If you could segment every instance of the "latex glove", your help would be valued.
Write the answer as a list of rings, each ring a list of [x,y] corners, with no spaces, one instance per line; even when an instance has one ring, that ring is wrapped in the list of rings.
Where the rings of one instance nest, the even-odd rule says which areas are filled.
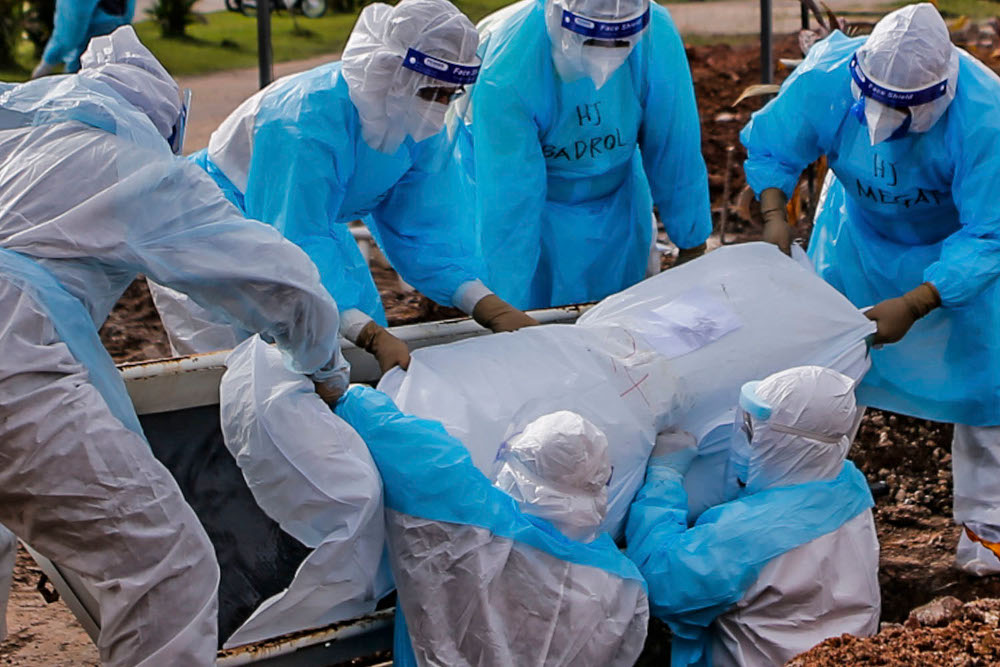
[[[409,367],[410,355],[407,345],[401,340],[391,334],[373,320],[363,327],[354,343],[375,356],[383,373],[387,372],[394,367],[398,366],[405,370]]]
[[[494,294],[489,294],[478,301],[474,307],[472,313],[473,319],[482,326],[491,330],[495,333],[514,331],[526,326],[538,325],[538,322],[520,310],[515,308]]]
[[[702,243],[701,245],[686,249],[678,248],[678,253],[674,262],[673,267],[679,266],[685,263],[698,258],[705,254],[707,247],[707,243]]]
[[[30,79],[37,79],[53,73],[56,69],[56,65],[50,64],[43,60],[39,62],[32,72]]]
[[[916,321],[941,305],[940,295],[935,287],[930,283],[924,283],[902,296],[884,300],[865,313],[869,319],[875,321],[877,328],[873,341],[875,345],[898,342],[905,335]]]
[[[318,395],[327,403],[331,406],[335,406],[336,404],[345,392],[345,389],[338,386],[332,386],[328,383],[314,382],[315,390]]]
[[[764,220],[763,241],[776,245],[785,254],[790,255],[793,229],[787,218],[787,199],[783,191],[777,188],[768,188],[760,194],[761,213]]]
[[[680,429],[669,428],[657,435],[654,447],[649,459],[657,465],[670,468],[676,471],[682,476],[687,472],[698,453],[697,441],[693,435]]]
[[[332,407],[336,404],[349,387],[350,366],[342,356],[339,348],[324,368],[311,376],[314,382],[315,390],[320,397]]]

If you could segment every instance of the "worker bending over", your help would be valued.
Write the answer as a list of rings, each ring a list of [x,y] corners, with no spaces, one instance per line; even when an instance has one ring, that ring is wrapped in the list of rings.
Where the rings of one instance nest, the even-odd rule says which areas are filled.
[[[177,132],[183,107],[176,84],[127,26],[90,42],[79,74],[51,77],[19,85],[0,84],[0,337],[4,353],[0,362],[0,522],[41,554],[82,577],[97,600],[101,629],[97,644],[104,665],[211,665],[216,658],[218,566],[210,540],[169,472],[153,457],[120,375],[96,333],[121,295],[139,272],[187,294],[200,305],[278,344],[291,367],[313,378],[327,400],[334,400],[347,386],[347,367],[338,350],[338,312],[307,255],[267,225],[245,220],[197,165],[173,154],[167,140]]]
[[[536,308],[594,301],[631,286],[646,277],[653,239],[652,209],[655,203],[670,239],[679,247],[678,264],[703,254],[711,228],[706,167],[701,152],[699,119],[684,45],[666,9],[648,0],[527,0],[482,21],[483,69],[471,97],[472,158],[463,161],[475,182],[477,225],[491,287],[518,308]]]
[[[324,284],[342,310],[341,334],[376,356],[383,371],[397,365],[408,367],[408,347],[384,329],[385,315],[368,268],[345,223],[368,216],[377,241],[403,279],[440,304],[459,307],[492,331],[509,331],[536,322],[500,300],[481,281],[485,273],[470,225],[462,221],[472,217],[471,200],[453,156],[453,133],[443,129],[450,104],[475,82],[479,71],[476,28],[449,0],[404,0],[394,7],[379,2],[364,7],[344,49],[343,59],[277,81],[239,106],[212,135],[208,149],[195,157],[248,216],[270,223],[309,254],[318,267]],[[162,293],[154,293],[174,348],[182,353],[203,352],[231,346],[248,335],[241,331],[220,343],[218,334],[196,308],[190,316],[166,303]]]
[[[579,667],[632,666],[642,650],[647,631],[648,604],[641,576],[607,534],[596,535],[606,511],[608,482],[611,474],[606,438],[598,428],[574,412],[555,412],[538,418],[500,447],[493,483],[476,468],[462,443],[448,434],[439,423],[402,414],[386,395],[368,388],[352,388],[335,410],[365,439],[383,479],[390,561],[398,592],[394,661],[398,665],[561,665]]]
[[[871,510],[873,503],[865,477],[845,458],[859,418],[851,379],[831,369],[809,366],[779,372],[760,382],[746,383],[741,392],[727,475],[732,500],[705,511],[689,529],[684,475],[697,453],[693,437],[685,433],[660,435],[651,457],[644,484],[631,507],[626,529],[627,551],[648,582],[652,613],[669,624],[674,634],[671,649],[673,666],[766,666],[782,664],[825,639],[847,633],[865,637],[877,632],[880,612],[878,569],[879,548]]]
[[[1000,573],[1000,401],[1000,232],[1000,210],[994,198],[1000,174],[1000,79],[979,62],[951,44],[947,27],[934,5],[923,3],[898,9],[880,20],[869,37],[849,38],[837,31],[815,46],[783,85],[780,94],[753,117],[740,136],[748,151],[746,178],[760,198],[766,220],[765,237],[787,251],[791,236],[784,205],[805,166],[825,154],[832,171],[809,244],[809,254],[819,274],[858,307],[875,306],[866,313],[878,326],[874,342],[888,345],[872,351],[872,367],[857,392],[862,404],[927,419],[953,423],[954,519],[966,527],[958,547],[958,565],[974,574]]]

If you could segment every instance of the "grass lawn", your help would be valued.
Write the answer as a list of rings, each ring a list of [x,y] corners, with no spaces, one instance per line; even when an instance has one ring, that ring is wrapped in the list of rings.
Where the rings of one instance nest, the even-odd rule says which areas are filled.
[[[1000,3],[996,0],[938,0],[937,4],[940,11],[945,18],[956,18],[962,16],[966,16],[971,19],[981,19],[1000,15]],[[901,2],[899,7],[909,3]]]
[[[149,20],[142,20],[134,24],[139,37],[174,76],[181,76],[257,66],[256,20],[234,12],[224,11],[201,15],[203,20],[188,26],[188,39],[179,40],[161,38],[159,27]],[[355,21],[356,15],[330,13],[319,19],[306,19],[299,16],[294,24],[287,12],[272,15],[272,43],[275,62],[295,60],[328,53],[337,53],[341,51]],[[505,4],[509,0],[468,0],[456,2],[475,22]],[[0,71],[0,81],[25,81],[34,64],[29,43],[25,42],[19,54],[19,59],[23,69],[19,71]]]

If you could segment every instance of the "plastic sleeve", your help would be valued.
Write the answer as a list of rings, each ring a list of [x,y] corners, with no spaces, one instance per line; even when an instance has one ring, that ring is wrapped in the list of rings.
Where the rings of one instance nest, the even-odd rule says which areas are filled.
[[[340,316],[340,332],[343,337],[353,342],[355,342],[362,329],[373,319],[365,313],[355,308],[341,311]]]
[[[952,122],[951,134],[961,133],[960,137],[951,141],[957,145],[951,154],[955,156],[955,171],[952,187],[952,196],[958,209],[961,228],[944,241],[939,260],[925,269],[924,280],[933,284],[940,294],[943,307],[954,307],[964,305],[980,294],[985,287],[1000,276],[1000,213],[995,192],[1000,179],[1000,158],[996,148],[1000,143],[1000,126],[995,108],[992,113],[984,112],[962,123]],[[970,80],[966,85],[972,86],[977,82]]]
[[[653,197],[670,238],[679,248],[691,248],[704,243],[712,231],[707,170],[701,150],[700,123],[692,79],[682,41],[669,17],[657,11],[653,20],[654,40],[650,57],[649,88],[639,138],[642,159]]]
[[[486,281],[500,297],[520,309],[528,306],[531,279],[536,270],[541,250],[542,216],[547,194],[547,173],[537,126],[530,110],[516,93],[487,80],[477,84],[473,93],[473,125],[478,224],[481,231],[483,257],[488,258],[488,273]]]
[[[465,313],[471,316],[473,310],[480,300],[494,292],[486,287],[480,280],[466,281],[457,289],[452,299],[453,305],[461,310]]]
[[[273,227],[242,217],[203,170],[183,158],[151,156],[145,166],[131,173],[117,186],[123,191],[138,188],[144,196],[117,197],[116,220],[128,221],[129,228],[118,234],[128,248],[122,252],[131,268],[158,282],[188,295],[192,300],[230,323],[274,341],[291,358],[293,369],[308,375],[339,364],[339,319],[336,304],[321,284],[316,268],[303,251],[282,237]]]
[[[441,305],[450,305],[454,294],[462,283],[484,277],[485,269],[479,253],[475,236],[474,203],[475,197],[469,184],[463,182],[463,175],[444,132],[414,147],[414,165],[393,187],[372,213],[380,246],[392,265],[404,280]],[[438,169],[425,170],[428,164],[442,164]]]
[[[82,53],[87,46],[88,28],[98,5],[98,0],[57,0],[53,31],[43,53],[42,60],[50,65],[63,64],[70,55]]]

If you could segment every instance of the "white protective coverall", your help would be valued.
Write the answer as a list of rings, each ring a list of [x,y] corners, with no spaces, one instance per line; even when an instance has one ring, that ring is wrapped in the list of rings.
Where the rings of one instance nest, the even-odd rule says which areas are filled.
[[[262,602],[255,611],[225,642],[227,648],[262,640],[300,630],[324,626],[374,611],[377,601],[393,589],[387,561],[383,559],[385,532],[381,479],[364,441],[315,393],[311,381],[287,367],[278,351],[255,335],[236,347],[226,360],[227,369],[220,384],[221,426],[227,448],[235,459],[258,506],[287,533],[312,550],[301,563],[287,588]]]
[[[265,224],[248,224],[200,168],[172,154],[167,142],[181,109],[177,86],[128,26],[90,42],[80,74],[46,78],[21,85],[0,87],[0,338],[4,352],[0,365],[0,521],[39,552],[82,577],[99,603],[101,631],[97,644],[105,665],[207,665],[215,660],[218,568],[209,539],[169,473],[152,455],[113,363],[95,333],[127,286],[140,272],[186,293],[248,329],[259,331],[288,352],[290,364],[336,391],[346,386],[346,368],[337,345],[338,313],[307,256]]]
[[[628,554],[639,566],[649,585],[651,610],[673,629],[672,665],[761,666],[779,665],[827,638],[846,633],[865,637],[877,632],[880,609],[878,578],[879,548],[871,510],[872,501],[865,477],[845,458],[859,418],[851,379],[831,369],[809,366],[789,369],[743,386],[728,473],[734,499],[705,511],[689,529],[683,477],[696,452],[683,450],[651,458],[645,483],[632,506],[627,526]]]
[[[363,436],[384,479],[389,555],[399,595],[394,660],[396,665],[550,665],[597,666],[632,665],[642,650],[647,631],[648,603],[641,577],[605,532],[594,539],[607,505],[607,483],[612,473],[604,433],[579,415],[564,411],[542,416],[499,447],[495,486],[476,469],[467,450],[438,423],[402,414],[384,393],[355,386],[338,405],[337,412]]]

